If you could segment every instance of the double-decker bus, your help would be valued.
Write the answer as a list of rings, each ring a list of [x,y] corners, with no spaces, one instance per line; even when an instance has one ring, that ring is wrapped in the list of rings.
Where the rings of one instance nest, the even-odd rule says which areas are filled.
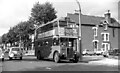
[[[72,21],[66,17],[61,17],[63,18],[56,19],[52,21],[45,24],[40,25],[36,30],[35,33],[36,33],[35,40],[35,46],[34,44],[35,50],[35,56],[38,57],[36,58],[40,60],[46,58],[50,58],[52,59],[57,63],[64,59],[72,61],[77,63],[79,60],[79,52],[77,52],[77,43],[78,35],[77,30],[78,32],[78,28],[75,23],[75,22]]]

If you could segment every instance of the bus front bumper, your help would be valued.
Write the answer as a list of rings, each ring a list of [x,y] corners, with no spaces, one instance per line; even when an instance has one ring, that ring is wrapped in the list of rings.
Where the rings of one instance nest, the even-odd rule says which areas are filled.
[[[73,53],[71,57],[69,57],[65,54],[64,53],[60,54],[60,58],[63,59],[73,59],[81,57],[79,56],[81,55],[77,52],[74,53],[74,55]]]

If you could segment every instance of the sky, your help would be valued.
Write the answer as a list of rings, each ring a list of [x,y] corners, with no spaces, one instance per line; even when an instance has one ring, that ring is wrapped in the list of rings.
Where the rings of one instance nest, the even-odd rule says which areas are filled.
[[[57,12],[57,17],[60,18],[58,17],[63,17],[67,15],[67,13],[74,13],[76,9],[77,10],[78,10],[78,6],[76,2],[76,0],[0,0],[0,36],[4,35],[3,34],[8,32],[10,28],[11,27],[12,27],[18,24],[19,22],[28,20],[30,16],[31,12],[31,9],[35,3],[39,1],[39,3],[44,3],[48,1],[49,2],[53,4],[53,6]],[[104,13],[108,11],[106,10],[110,10],[111,14],[112,17],[118,19],[118,1],[120,1],[120,0],[77,0],[79,1],[81,6],[81,10],[82,14],[96,16],[104,16]]]

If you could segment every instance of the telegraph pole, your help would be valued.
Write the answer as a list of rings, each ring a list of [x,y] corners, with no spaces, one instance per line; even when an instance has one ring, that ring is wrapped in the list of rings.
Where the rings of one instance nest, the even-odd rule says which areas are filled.
[[[79,50],[80,56],[80,61],[82,61],[82,36],[80,35],[82,35],[81,31],[82,33],[81,29],[82,31],[81,22],[81,8],[80,4],[78,0],[75,1],[77,2],[79,9],[79,21],[78,34],[78,44],[77,45]]]

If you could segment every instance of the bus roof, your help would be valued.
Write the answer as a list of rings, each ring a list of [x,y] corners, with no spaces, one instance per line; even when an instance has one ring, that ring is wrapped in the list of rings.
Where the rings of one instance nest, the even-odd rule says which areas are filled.
[[[61,18],[57,18],[52,21],[48,22],[49,23],[43,24],[41,25],[36,28],[37,29],[44,26],[49,24],[52,23],[56,22],[57,21],[66,21],[66,18],[68,17],[59,17]],[[72,23],[76,23],[74,21],[70,19],[69,21]]]
[[[79,38],[76,36],[65,36],[61,35],[59,36],[55,36],[51,38]]]

